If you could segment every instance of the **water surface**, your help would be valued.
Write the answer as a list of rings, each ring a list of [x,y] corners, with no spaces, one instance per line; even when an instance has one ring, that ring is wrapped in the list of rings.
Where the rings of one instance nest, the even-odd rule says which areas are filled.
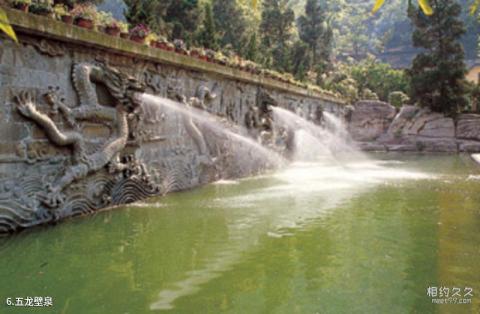
[[[223,181],[191,191],[173,194],[90,216],[71,220],[54,227],[38,228],[0,242],[0,302],[9,297],[52,296],[54,306],[37,312],[74,313],[422,313],[480,313],[480,168],[466,156],[376,155],[376,161],[298,163],[278,173],[237,181]],[[427,294],[428,286],[472,287],[474,296],[470,305],[435,305]],[[2,306],[0,312],[27,313],[28,309]]]

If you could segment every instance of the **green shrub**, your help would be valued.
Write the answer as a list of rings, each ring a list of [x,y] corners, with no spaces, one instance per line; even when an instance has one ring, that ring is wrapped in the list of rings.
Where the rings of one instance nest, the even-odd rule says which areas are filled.
[[[388,102],[392,105],[398,108],[405,104],[409,102],[410,98],[404,92],[398,91],[393,91],[395,92],[391,92],[388,96]]]
[[[365,100],[379,100],[379,99],[378,95],[374,92],[367,88],[365,88],[362,93],[362,99]]]

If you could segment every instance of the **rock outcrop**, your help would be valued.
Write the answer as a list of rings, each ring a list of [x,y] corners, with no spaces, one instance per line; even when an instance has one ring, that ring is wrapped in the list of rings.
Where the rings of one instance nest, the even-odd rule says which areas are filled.
[[[366,108],[370,102],[359,102],[352,116],[350,127],[352,138],[360,142],[358,146],[367,151],[414,151],[437,152],[480,152],[480,114],[461,114],[454,118],[448,117],[440,113],[433,112],[426,108],[408,105],[402,107],[392,118],[392,113],[388,108],[392,107],[384,102],[380,107],[378,102],[373,103],[370,108]],[[384,123],[391,122],[385,127]]]
[[[480,141],[480,114],[462,114],[458,116],[457,120],[456,133],[456,137],[459,139],[469,140]]]
[[[353,139],[359,141],[373,141],[386,132],[396,113],[395,107],[394,107],[387,103],[379,101],[361,101],[355,104],[353,112],[351,114],[349,126],[349,131]]]

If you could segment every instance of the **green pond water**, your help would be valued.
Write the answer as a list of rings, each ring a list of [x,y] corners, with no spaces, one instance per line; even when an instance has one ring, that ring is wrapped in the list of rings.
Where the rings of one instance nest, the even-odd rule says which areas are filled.
[[[89,216],[70,220],[53,227],[39,228],[0,241],[0,313],[340,313],[480,313],[480,168],[467,156],[374,155],[375,160],[345,163],[299,163],[279,173],[236,181],[224,181],[191,191],[176,193]],[[471,304],[433,304],[427,288],[442,287],[472,289]],[[6,306],[6,297],[52,296],[54,306],[47,308],[33,308]]]

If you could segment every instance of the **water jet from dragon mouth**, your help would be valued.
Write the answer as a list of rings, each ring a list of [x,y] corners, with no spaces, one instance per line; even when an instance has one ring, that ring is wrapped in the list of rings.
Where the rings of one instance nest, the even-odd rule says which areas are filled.
[[[175,101],[167,98],[142,93],[141,97],[144,106],[148,106],[155,111],[161,111],[166,114],[173,113],[179,114],[183,119],[184,126],[196,145],[200,155],[204,155],[214,163],[217,159],[222,158],[218,152],[210,148],[213,146],[228,146],[224,155],[228,155],[235,159],[234,163],[241,165],[246,168],[251,169],[255,169],[255,171],[245,170],[245,175],[257,173],[263,170],[276,169],[285,165],[286,161],[281,155],[273,150],[262,145],[256,140],[247,135],[248,131],[221,118],[204,110],[198,109],[185,103]],[[234,166],[226,164],[226,167]],[[223,176],[220,178],[227,178]]]

